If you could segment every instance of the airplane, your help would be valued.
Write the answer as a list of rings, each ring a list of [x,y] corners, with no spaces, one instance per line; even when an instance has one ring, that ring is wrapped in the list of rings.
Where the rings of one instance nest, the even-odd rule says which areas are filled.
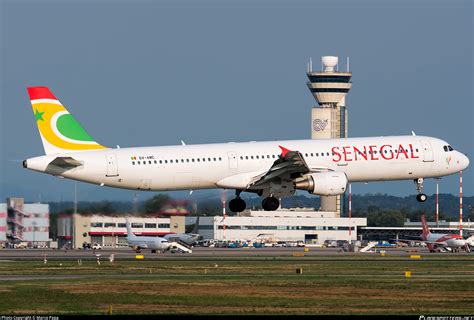
[[[246,203],[241,197],[242,192],[256,193],[263,198],[262,205],[264,210],[273,211],[279,208],[281,198],[293,196],[297,190],[305,190],[314,195],[331,196],[344,194],[348,183],[360,182],[400,180],[413,180],[417,191],[417,201],[424,202],[428,197],[422,192],[424,179],[441,177],[456,173],[468,167],[469,161],[467,156],[451,147],[446,141],[432,137],[414,135],[406,136],[369,137],[336,139],[304,140],[206,144],[152,147],[108,148],[95,141],[73,117],[47,87],[29,87],[28,91],[45,152],[45,155],[23,160],[24,168],[60,177],[111,187],[155,191],[189,190],[221,188],[235,190],[235,198],[229,201],[229,209],[234,212],[240,212],[246,209]]]
[[[136,252],[140,252],[142,248],[143,249],[150,249],[152,253],[156,253],[157,251],[162,252],[169,249],[171,245],[168,240],[162,237],[148,236],[136,236],[132,231],[131,226],[128,220],[126,221],[127,235],[127,242],[128,246],[133,248]]]
[[[199,216],[198,216],[195,223],[194,227],[191,233],[190,233],[168,234],[164,236],[164,238],[171,242],[180,242],[185,244],[188,246],[193,246],[200,238],[201,237],[198,232]]]
[[[427,224],[425,215],[422,215],[422,228],[423,226],[422,239],[424,243],[426,243],[430,252],[434,252],[438,250],[443,250],[443,249],[454,252],[463,247],[467,252],[470,252],[470,248],[467,244],[466,240],[459,234],[443,234],[431,233]]]

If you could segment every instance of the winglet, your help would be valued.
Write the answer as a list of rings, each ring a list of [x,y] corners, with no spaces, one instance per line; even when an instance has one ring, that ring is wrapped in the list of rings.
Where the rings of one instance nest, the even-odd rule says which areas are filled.
[[[282,146],[279,146],[279,147],[282,151],[282,152],[281,156],[284,157],[285,157],[287,153],[291,151],[291,150],[288,149]]]

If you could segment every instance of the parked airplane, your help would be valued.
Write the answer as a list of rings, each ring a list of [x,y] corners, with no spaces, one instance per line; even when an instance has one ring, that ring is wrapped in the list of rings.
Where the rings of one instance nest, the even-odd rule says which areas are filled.
[[[467,252],[470,252],[470,248],[467,244],[465,239],[459,234],[443,234],[431,233],[427,224],[425,215],[422,215],[422,226],[423,228],[422,239],[427,245],[431,253],[439,250],[447,249],[449,251],[455,251],[463,247]]]
[[[198,216],[196,220],[196,222],[193,229],[191,233],[190,233],[168,234],[164,236],[164,238],[171,242],[179,242],[183,243],[188,246],[192,246],[199,240],[200,236],[198,232],[199,216]]]
[[[306,190],[311,194],[328,196],[344,194],[348,182],[362,182],[412,179],[415,183],[418,201],[423,202],[428,198],[422,191],[424,179],[440,177],[456,173],[468,167],[469,159],[462,153],[454,150],[446,141],[426,136],[398,136],[337,139],[207,144],[153,147],[119,148],[113,149],[100,145],[91,137],[46,87],[31,87],[28,91],[46,155],[23,160],[23,167],[56,176],[92,183],[102,186],[155,191],[220,188],[236,190],[236,197],[229,202],[229,210],[241,213],[246,207],[246,203],[240,196],[242,192],[254,192],[263,198],[262,207],[266,210],[276,210],[279,206],[279,198],[291,197],[297,189]]]
[[[131,226],[128,220],[126,221],[127,235],[127,240],[128,246],[132,247],[135,251],[139,252],[143,249],[150,249],[154,253],[159,252],[163,252],[168,249],[169,249],[170,245],[169,241],[165,238],[152,236],[136,236],[132,231]]]

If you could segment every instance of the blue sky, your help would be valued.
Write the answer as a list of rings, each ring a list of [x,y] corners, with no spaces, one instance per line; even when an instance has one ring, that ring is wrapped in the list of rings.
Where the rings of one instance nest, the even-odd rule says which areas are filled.
[[[106,145],[135,146],[179,144],[181,139],[191,143],[262,140],[310,138],[310,111],[315,102],[306,86],[306,65],[311,55],[316,69],[321,55],[338,55],[345,66],[345,57],[350,56],[353,87],[346,100],[349,111],[349,136],[372,136],[410,134],[413,129],[417,134],[441,137],[473,158],[473,1],[335,1],[1,1],[1,28],[0,199],[10,196],[24,196],[30,201],[72,199],[74,183],[22,169],[18,160],[44,154],[26,91],[26,86],[47,85],[97,141]],[[352,188],[355,193],[378,192],[399,195],[416,194],[412,181],[357,184]],[[135,192],[77,183],[82,200],[118,199],[131,200]],[[458,176],[442,178],[440,186],[442,192],[457,194]],[[464,174],[465,194],[473,196],[474,176],[470,167]],[[428,180],[424,190],[429,194],[435,192],[435,184]],[[152,193],[139,193],[142,200]]]

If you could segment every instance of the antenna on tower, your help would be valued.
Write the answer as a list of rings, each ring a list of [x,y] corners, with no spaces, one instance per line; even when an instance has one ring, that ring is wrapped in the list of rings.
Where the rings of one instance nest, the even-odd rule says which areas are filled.
[[[347,57],[346,67],[347,71],[348,74],[350,71],[349,65],[350,67],[349,61],[349,57]]]
[[[309,65],[309,72],[312,72],[312,59],[310,56]]]

